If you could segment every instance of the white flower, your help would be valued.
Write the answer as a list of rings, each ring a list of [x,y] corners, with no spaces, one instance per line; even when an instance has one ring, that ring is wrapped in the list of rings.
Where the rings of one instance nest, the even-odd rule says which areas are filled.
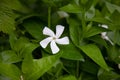
[[[46,26],[43,30],[43,34],[46,35],[50,36],[46,38],[40,42],[40,45],[44,48],[46,48],[49,43],[50,43],[50,47],[52,51],[53,54],[55,54],[60,51],[60,50],[56,44],[56,43],[59,44],[65,45],[69,44],[69,38],[67,37],[60,38],[60,37],[62,34],[64,30],[64,26],[60,25],[57,25],[56,28],[56,34],[50,29],[47,27]]]
[[[107,32],[102,32],[101,35],[102,38],[108,41],[113,45],[114,45],[112,41],[111,41],[107,35]],[[98,25],[104,28],[108,29],[108,26],[106,25]]]
[[[69,14],[63,11],[59,11],[57,12],[60,17],[61,18],[65,18],[69,17]]]
[[[118,64],[118,69],[120,69],[120,64]]]

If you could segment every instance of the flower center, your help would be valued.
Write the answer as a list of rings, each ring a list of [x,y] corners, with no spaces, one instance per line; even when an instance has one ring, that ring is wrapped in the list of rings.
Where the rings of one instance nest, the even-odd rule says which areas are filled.
[[[56,37],[51,38],[54,40],[56,40]]]

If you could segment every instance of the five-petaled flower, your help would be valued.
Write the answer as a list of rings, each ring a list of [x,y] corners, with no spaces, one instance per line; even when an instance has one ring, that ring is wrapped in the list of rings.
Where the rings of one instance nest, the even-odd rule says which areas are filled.
[[[62,38],[59,37],[62,35],[62,34],[64,30],[64,26],[60,25],[57,25],[56,28],[56,34],[50,29],[47,27],[46,26],[43,30],[43,34],[48,36],[50,36],[46,38],[41,41],[40,44],[43,48],[46,48],[49,43],[50,43],[50,47],[52,51],[53,54],[55,54],[59,52],[60,50],[56,44],[56,43],[59,44],[65,45],[69,44],[69,38],[66,36]]]

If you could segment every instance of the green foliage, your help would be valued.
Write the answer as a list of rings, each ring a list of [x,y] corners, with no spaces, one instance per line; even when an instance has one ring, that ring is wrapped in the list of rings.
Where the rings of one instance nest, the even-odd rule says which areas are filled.
[[[21,73],[17,66],[16,66],[13,64],[0,63],[1,67],[0,65],[0,74],[1,74],[8,77],[13,80],[19,80]]]
[[[80,45],[80,50],[81,48],[83,52],[87,55],[94,61],[99,65],[106,70],[109,70],[103,58],[103,56],[102,56],[100,51],[99,48],[96,48],[98,47],[93,44],[87,44],[89,45],[81,46]],[[99,55],[99,59],[98,57]]]
[[[48,70],[53,66],[54,66],[56,62],[60,56],[58,53],[58,55],[45,57],[41,59],[37,60],[33,60],[30,54],[26,55],[26,56],[23,62],[22,67],[23,74],[25,75],[25,80],[36,80],[40,77]],[[29,67],[26,67],[27,66]]]
[[[0,7],[0,31],[3,31],[5,33],[10,33],[15,30],[15,20],[13,19],[15,19],[13,15],[14,15],[14,14],[11,9],[10,9],[3,5],[3,6]]]
[[[118,0],[61,0],[1,0],[0,5],[0,80],[119,80],[120,78],[120,1]],[[42,48],[39,43],[48,36],[43,34],[43,30],[45,26],[47,26],[56,33],[55,25],[62,25],[66,28],[60,38],[67,36],[70,42],[68,45],[63,45],[57,44],[60,50],[57,54],[52,54],[49,43],[46,49]],[[107,25],[107,28],[101,26]],[[102,35],[104,31],[106,35]]]

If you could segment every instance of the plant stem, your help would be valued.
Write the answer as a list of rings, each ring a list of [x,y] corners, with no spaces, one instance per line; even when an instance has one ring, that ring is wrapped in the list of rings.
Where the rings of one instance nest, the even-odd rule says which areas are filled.
[[[79,78],[79,61],[77,61],[76,73],[76,77]]]
[[[51,25],[51,7],[48,7],[48,26],[50,29]]]
[[[83,33],[85,30],[86,25],[85,16],[85,12],[83,8],[82,17],[82,25]]]

